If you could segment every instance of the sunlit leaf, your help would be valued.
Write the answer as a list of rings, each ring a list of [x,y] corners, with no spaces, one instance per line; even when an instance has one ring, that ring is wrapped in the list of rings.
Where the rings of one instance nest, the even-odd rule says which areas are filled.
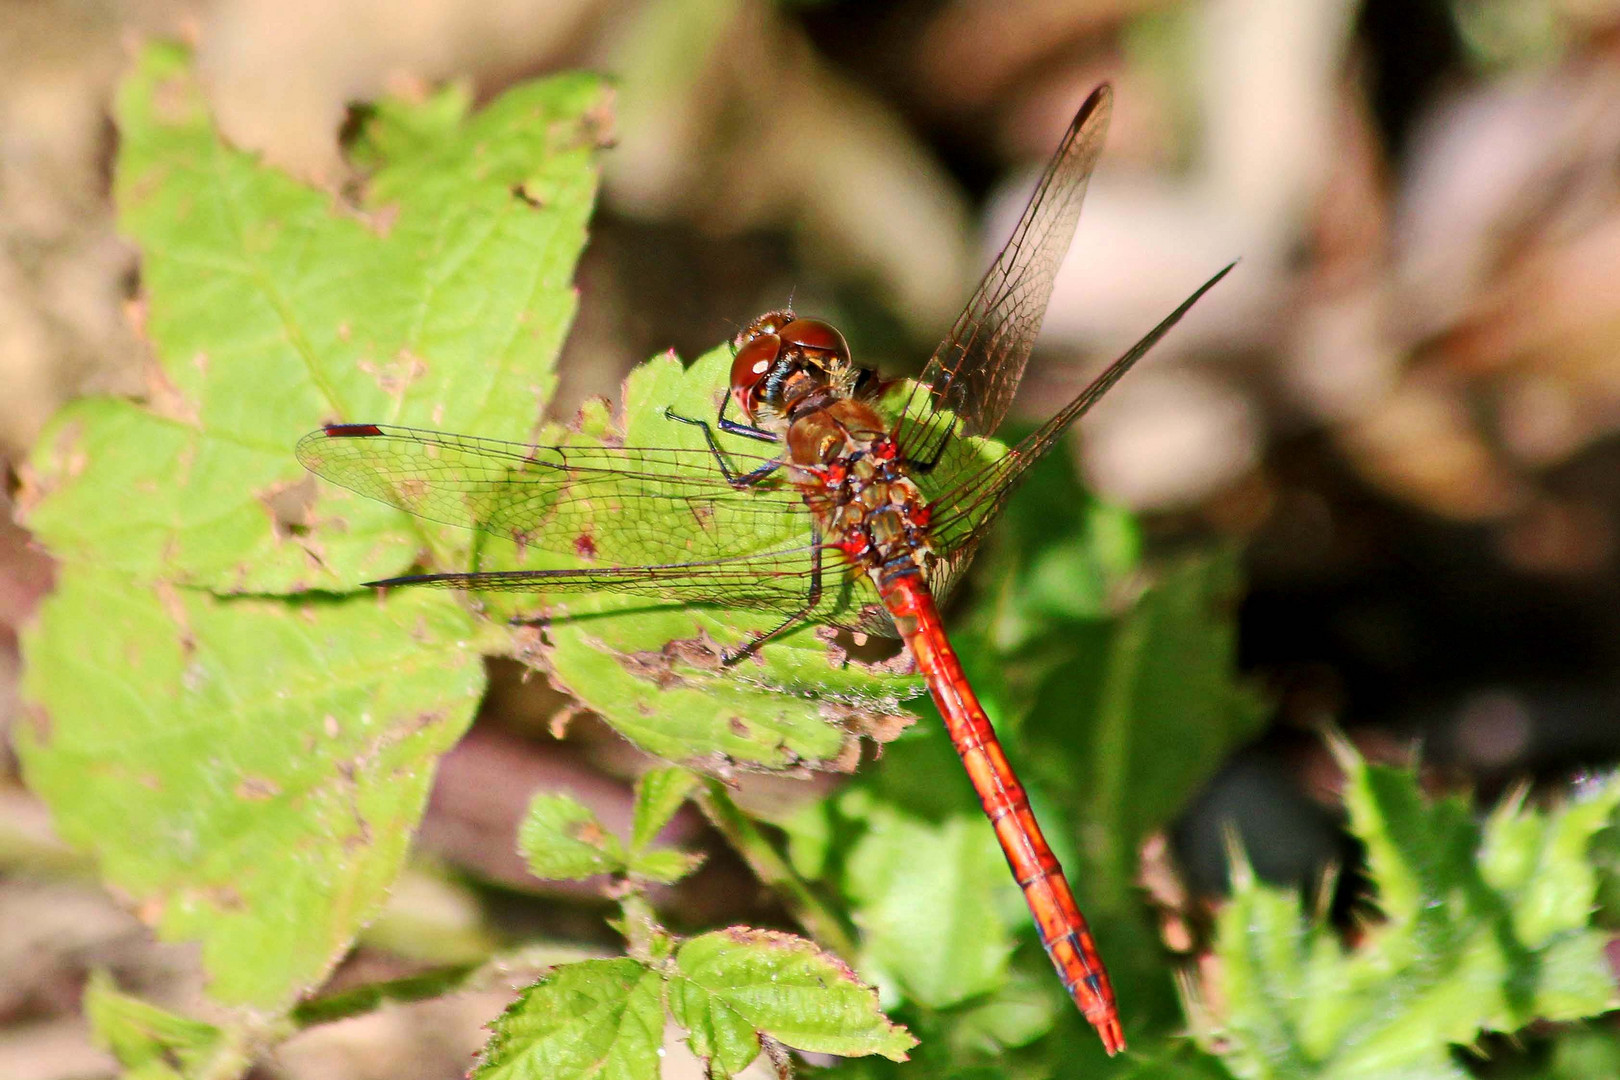
[[[809,625],[776,641],[732,669],[720,667],[720,653],[780,624],[782,614],[724,607],[721,592],[712,604],[676,605],[652,598],[605,593],[587,596],[558,594],[540,602],[513,604],[513,610],[532,611],[538,606],[554,614],[540,653],[554,681],[636,743],[658,756],[709,768],[727,760],[778,768],[802,764],[825,766],[845,759],[860,735],[891,737],[900,724],[901,701],[919,692],[916,677],[864,667],[839,656]],[[625,507],[614,526],[592,533],[601,565],[653,563],[801,548],[808,543],[810,521],[801,502],[790,498],[775,515],[763,517],[727,500],[698,514],[679,501],[651,516],[648,507]],[[706,444],[696,428],[667,419],[666,407],[686,416],[712,418],[726,386],[731,351],[718,348],[685,369],[667,355],[636,368],[626,381],[612,440],[635,446],[666,447],[706,456]],[[758,455],[761,444],[728,437],[722,443],[728,451]],[[510,544],[490,550],[491,565],[505,567],[515,554]],[[544,553],[528,557],[529,566],[547,561]],[[838,567],[831,565],[828,580],[836,584]]]
[[[222,600],[192,590],[132,590],[121,574],[80,567],[65,574],[24,640],[32,721],[17,731],[26,779],[51,807],[63,837],[98,854],[105,879],[135,901],[166,938],[200,940],[213,994],[225,1002],[280,1006],[323,977],[387,897],[423,808],[437,758],[459,738],[472,716],[484,680],[477,654],[453,644],[472,631],[464,612],[443,596],[423,595],[381,608],[373,602]],[[423,640],[448,643],[443,650],[424,649]]]
[[[470,1075],[477,1080],[589,1080],[600,1077],[616,1080],[657,1080],[665,1014],[660,976],[633,959],[582,961],[564,966],[523,992],[493,1025],[494,1032]]]
[[[690,874],[703,864],[705,857],[702,853],[681,851],[676,849],[656,849],[635,854],[630,857],[628,868],[632,874],[661,884],[670,884]]]
[[[659,832],[663,829],[699,783],[699,778],[688,771],[677,767],[652,769],[637,779],[630,846],[633,851],[639,851],[649,846]]]
[[[144,404],[101,403],[71,412],[47,434],[34,461],[34,500],[51,495],[28,519],[57,557],[225,591],[351,590],[361,581],[405,568],[425,538],[384,506],[315,488],[288,452],[296,437],[324,420],[361,419],[430,424],[443,417],[492,437],[520,437],[531,430],[555,383],[554,362],[576,302],[571,280],[593,199],[603,88],[594,77],[568,76],[517,86],[473,115],[466,94],[450,91],[419,105],[383,102],[359,137],[369,173],[353,208],[226,145],[211,127],[202,89],[182,49],[149,47],[119,94],[116,193],[121,228],[141,249],[146,328],[155,357]]]
[[[760,1051],[759,1036],[766,1035],[791,1048],[850,1056],[874,1054],[901,1061],[916,1040],[878,1011],[876,994],[835,958],[803,939],[775,932],[734,928],[698,936],[682,944],[675,957],[678,973],[670,982],[667,996],[675,1019],[687,1030],[694,1053],[707,1060],[717,1076],[731,1075],[747,1065]]]
[[[479,655],[498,642],[452,595],[350,596],[363,578],[406,568],[437,535],[382,506],[321,492],[290,454],[294,439],[321,421],[364,414],[426,423],[450,411],[495,434],[528,432],[554,381],[553,362],[575,302],[570,280],[590,210],[603,88],[596,78],[571,76],[516,87],[473,114],[467,95],[452,90],[415,104],[384,102],[358,127],[353,200],[300,182],[225,143],[212,128],[202,87],[183,49],[157,45],[142,52],[119,94],[116,191],[121,229],[141,247],[141,308],[153,358],[141,402],[91,398],[63,409],[32,453],[22,505],[28,525],[61,565],[58,589],[24,640],[31,725],[18,736],[28,782],[50,805],[63,835],[98,854],[104,873],[166,937],[199,941],[215,998],[274,1012],[323,979],[385,899],[421,813],[437,759],[463,733],[484,681]]]
[[[1007,980],[1007,963],[1013,949],[1013,928],[1028,917],[989,823],[980,815],[953,815],[937,825],[911,817],[886,804],[875,803],[861,814],[868,826],[846,861],[847,891],[855,904],[864,958],[887,977],[898,981],[910,999],[935,1008],[944,1008],[997,989]],[[858,813],[858,800],[843,800],[845,812]]]

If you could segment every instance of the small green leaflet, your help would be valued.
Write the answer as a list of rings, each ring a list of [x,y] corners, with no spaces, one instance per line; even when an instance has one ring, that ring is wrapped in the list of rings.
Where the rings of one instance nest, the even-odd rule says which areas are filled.
[[[589,809],[567,795],[542,793],[532,800],[520,829],[518,845],[533,874],[543,880],[579,879],[602,873],[616,873],[625,867],[625,854],[622,843],[604,827]]]
[[[651,770],[637,782],[632,840],[628,847],[602,824],[591,810],[565,794],[541,793],[533,799],[520,829],[519,848],[534,875],[544,880],[575,879],[622,872],[661,883],[672,883],[701,865],[702,855],[648,845],[697,785],[696,777],[682,769],[670,767]]]
[[[1369,765],[1342,741],[1335,750],[1347,774],[1346,800],[1352,832],[1367,845],[1370,876],[1384,921],[1368,927],[1363,942],[1347,952],[1329,927],[1302,919],[1293,893],[1259,885],[1241,862],[1234,874],[1235,895],[1219,917],[1217,949],[1224,1008],[1218,1013],[1193,1003],[1204,1039],[1239,1077],[1337,1078],[1383,1076],[1464,1080],[1452,1052],[1489,1032],[1513,1032],[1538,1019],[1567,1020],[1596,1015],[1620,1004],[1605,953],[1606,935],[1590,927],[1597,878],[1586,851],[1595,833],[1609,826],[1620,800],[1620,778],[1589,786],[1566,805],[1544,811],[1526,808],[1522,798],[1509,798],[1480,826],[1461,798],[1424,799],[1412,771]]]
[[[686,770],[676,767],[651,769],[637,780],[628,867],[632,875],[667,884],[686,876],[702,864],[703,855],[670,848],[653,848],[651,843],[700,784],[699,778]]]
[[[246,1058],[221,1029],[206,1023],[179,1016],[118,991],[106,971],[94,971],[86,987],[82,1005],[97,1043],[113,1054],[128,1080],[182,1080],[209,1075],[235,1075],[246,1067]]]
[[[878,1055],[902,1061],[916,1040],[879,1012],[876,992],[859,981],[848,967],[810,942],[787,934],[738,927],[702,935],[682,943],[675,956],[679,975],[670,981],[670,1005],[676,1020],[692,1034],[693,1051],[709,1061],[716,1076],[727,1076],[745,1066],[759,1050],[757,1035],[766,1035],[791,1048],[850,1056]]]
[[[635,853],[647,849],[660,831],[666,826],[680,807],[697,787],[700,781],[694,774],[677,767],[664,767],[650,770],[642,775],[637,782],[630,847]]]

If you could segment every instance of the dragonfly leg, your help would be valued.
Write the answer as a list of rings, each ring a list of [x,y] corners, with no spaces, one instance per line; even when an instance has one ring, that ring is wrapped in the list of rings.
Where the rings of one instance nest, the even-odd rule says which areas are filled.
[[[728,667],[733,666],[759,650],[763,645],[808,620],[821,601],[822,593],[822,563],[823,545],[819,527],[812,527],[811,572],[804,605],[771,630],[756,635],[739,648],[722,656],[722,665]]]
[[[722,398],[717,415],[716,423],[721,430],[732,434],[768,442],[779,441],[777,436],[759,427],[729,419],[726,415],[726,410],[732,399],[729,394]]]
[[[675,413],[671,407],[666,407],[665,414],[667,419],[701,428],[709,449],[726,481],[734,488],[744,488],[752,486],[776,471],[781,465],[780,461],[769,462],[747,473],[739,473],[731,463],[719,445],[708,422]],[[769,441],[776,441],[774,436],[761,432]],[[721,416],[722,424],[732,424]],[[731,427],[723,427],[723,430],[732,431]]]

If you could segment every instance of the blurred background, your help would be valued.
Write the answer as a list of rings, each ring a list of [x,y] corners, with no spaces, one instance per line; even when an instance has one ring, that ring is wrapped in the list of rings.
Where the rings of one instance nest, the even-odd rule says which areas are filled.
[[[192,42],[227,137],[311,182],[339,189],[348,175],[337,137],[352,102],[465,79],[485,98],[515,81],[574,66],[617,78],[617,146],[603,156],[604,190],[578,280],[583,305],[565,351],[559,419],[590,395],[613,396],[628,367],[667,347],[690,359],[784,301],[839,324],[864,361],[914,371],[948,327],[1081,99],[1104,78],[1118,90],[1113,130],[1017,409],[1037,420],[1231,258],[1241,265],[1088,419],[1072,450],[1095,491],[1142,514],[1151,546],[1240,543],[1249,583],[1238,614],[1243,664],[1277,703],[1271,733],[1231,761],[1173,837],[1195,892],[1222,888],[1221,821],[1240,821],[1263,872],[1300,881],[1340,853],[1319,724],[1337,724],[1374,755],[1420,754],[1434,775],[1493,798],[1519,777],[1555,781],[1614,761],[1620,746],[1620,8],[1616,0],[491,0],[0,0],[0,463],[13,470],[54,408],[77,394],[140,392],[136,253],[118,237],[108,191],[116,143],[109,97],[136,41],[173,36]],[[191,969],[100,890],[0,758],[0,1077],[53,1078],[107,1074],[77,1012],[85,970],[111,966],[128,989],[162,996]],[[423,836],[428,856],[495,881],[522,879],[507,833],[536,785],[571,783],[612,825],[625,818],[625,790],[600,767],[632,751],[584,725],[562,749],[515,736],[566,706],[502,667],[483,722],[445,764]],[[455,1076],[501,999],[469,997],[312,1031],[282,1051],[283,1076]],[[0,523],[0,724],[16,714],[16,629],[50,585],[51,565],[19,528]],[[383,931],[441,934],[447,956],[479,935],[468,897],[439,875],[411,874]],[[683,897],[691,921],[743,917],[756,902],[745,869],[720,857]],[[611,947],[588,900],[533,913],[514,900],[508,918]]]

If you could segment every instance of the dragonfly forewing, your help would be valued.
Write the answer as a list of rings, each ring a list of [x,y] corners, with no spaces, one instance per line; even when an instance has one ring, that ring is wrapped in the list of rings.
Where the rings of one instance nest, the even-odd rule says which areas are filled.
[[[485,592],[558,593],[596,591],[630,594],[664,601],[803,614],[808,619],[868,627],[877,599],[864,579],[851,577],[839,551],[814,545],[812,519],[802,494],[783,478],[739,490],[725,481],[708,450],[577,445],[530,445],[417,429],[366,424],[333,426],[306,435],[296,447],[300,462],[324,479],[423,519],[497,536],[514,544],[520,561],[526,548],[569,556],[573,565],[409,575],[367,584],[447,587]],[[735,457],[751,469],[772,459]]]
[[[935,459],[954,432],[969,435],[992,435],[1009,409],[1041,327],[1059,267],[1072,241],[1089,181],[1102,150],[1112,106],[1112,88],[1099,85],[1082,106],[1044,172],[1011,237],[995,259],[947,337],[936,350],[920,376],[917,393],[929,398],[934,408],[917,419],[904,420],[895,436],[908,458],[926,463]]]
[[[801,495],[784,481],[740,491],[727,484],[707,450],[522,444],[415,429],[374,425],[348,425],[314,431],[299,442],[296,453],[304,466],[326,480],[424,519],[498,536],[516,545],[575,557],[587,564],[607,566],[698,562],[807,545],[812,523]]]

